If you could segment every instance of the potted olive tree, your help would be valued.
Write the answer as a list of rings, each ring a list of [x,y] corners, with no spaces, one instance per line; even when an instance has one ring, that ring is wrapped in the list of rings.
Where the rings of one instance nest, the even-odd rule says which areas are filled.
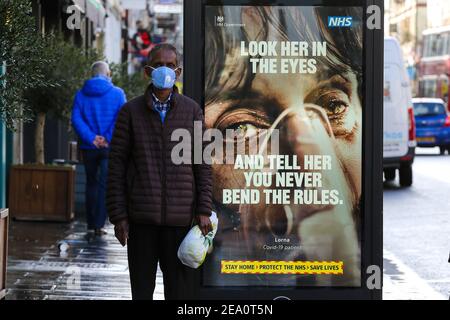
[[[28,89],[23,92],[23,97],[31,115],[35,122],[35,164],[29,164],[12,166],[10,176],[10,186],[9,199],[11,215],[16,219],[27,220],[70,221],[74,216],[73,211],[75,168],[71,166],[58,166],[46,164],[44,138],[45,127],[47,116],[69,122],[73,98],[76,92],[82,85],[84,80],[89,76],[90,68],[93,62],[100,58],[95,51],[87,52],[64,40],[62,35],[48,34],[40,38],[44,45],[41,55],[48,62],[47,66],[43,71],[43,77],[49,82]]]
[[[37,30],[35,21],[31,11],[31,0],[2,0],[0,3],[0,63],[4,68],[6,72],[0,75],[0,82],[1,86],[0,95],[0,119],[6,123],[9,129],[13,129],[17,120],[31,121],[33,113],[31,107],[26,102],[24,95],[26,90],[43,86],[53,86],[57,83],[45,77],[45,71],[51,61],[46,56],[41,54],[45,51],[45,43],[42,39]]]

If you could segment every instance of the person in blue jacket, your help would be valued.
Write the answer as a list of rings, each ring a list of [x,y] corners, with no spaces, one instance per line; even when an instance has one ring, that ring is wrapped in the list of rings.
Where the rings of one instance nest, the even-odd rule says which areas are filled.
[[[120,88],[114,86],[110,78],[111,72],[108,64],[102,61],[98,61],[92,65],[92,78],[86,81],[83,87],[75,96],[72,113],[72,124],[81,141],[80,142],[87,179],[86,188],[86,209],[88,229],[94,231],[96,235],[103,235],[107,233],[104,228],[107,216],[105,201],[106,186],[109,150],[109,145],[111,141],[117,116],[121,108],[126,102],[126,97],[124,91]]]

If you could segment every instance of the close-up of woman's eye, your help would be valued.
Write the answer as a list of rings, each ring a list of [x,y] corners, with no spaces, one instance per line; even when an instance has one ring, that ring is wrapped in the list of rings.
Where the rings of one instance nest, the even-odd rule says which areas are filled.
[[[313,91],[306,97],[305,102],[314,104],[323,109],[333,130],[334,135],[337,137],[347,137],[354,133],[355,126],[357,125],[354,110],[352,110],[352,105],[350,101],[350,96],[340,89],[327,87],[325,88],[321,87]]]
[[[246,138],[251,137],[259,133],[259,128],[254,125],[255,124],[247,123],[237,123],[227,128],[227,130],[234,130],[237,138]]]
[[[347,95],[341,91],[331,91],[324,94],[318,99],[317,104],[323,107],[330,121],[334,121],[339,120],[348,112],[350,105],[349,99]]]
[[[234,139],[247,139],[255,136],[259,134],[261,130],[266,129],[270,127],[267,117],[263,112],[259,112],[254,110],[244,109],[239,109],[237,110],[233,110],[229,112],[224,113],[216,122],[215,127],[221,131],[226,135],[228,130],[232,130],[234,134]]]
[[[339,116],[343,114],[347,111],[348,107],[347,103],[341,100],[336,99],[332,99],[326,107],[326,111],[329,118],[331,118]]]

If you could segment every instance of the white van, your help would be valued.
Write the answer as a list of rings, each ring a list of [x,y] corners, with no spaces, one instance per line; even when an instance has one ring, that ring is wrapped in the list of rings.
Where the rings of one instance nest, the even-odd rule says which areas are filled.
[[[410,82],[406,71],[401,48],[397,40],[391,37],[386,37],[384,43],[384,152],[383,156],[384,160],[384,175],[386,181],[391,181],[395,179],[397,170],[399,174],[400,185],[406,187],[412,186],[413,179],[412,166],[414,159],[416,143],[415,134],[415,125]]]

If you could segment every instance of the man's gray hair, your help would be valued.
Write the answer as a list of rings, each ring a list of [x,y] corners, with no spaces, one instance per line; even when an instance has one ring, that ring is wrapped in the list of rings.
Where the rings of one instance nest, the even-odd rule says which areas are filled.
[[[92,74],[92,76],[100,76],[98,75],[108,76],[110,72],[109,64],[103,61],[98,61],[94,63],[91,68]]]
[[[148,64],[152,64],[151,63],[156,55],[159,51],[166,50],[174,52],[176,56],[176,63],[179,64],[179,62],[180,58],[179,53],[175,46],[172,45],[168,43],[157,44],[149,53],[148,56]]]

